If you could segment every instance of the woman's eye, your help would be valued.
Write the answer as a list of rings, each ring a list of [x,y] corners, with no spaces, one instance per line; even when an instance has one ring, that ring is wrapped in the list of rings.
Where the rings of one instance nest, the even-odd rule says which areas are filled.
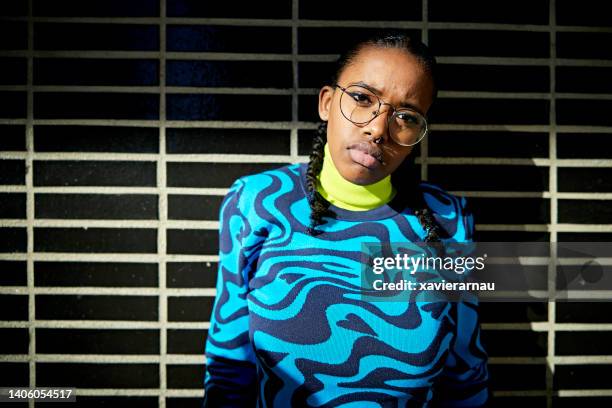
[[[367,105],[371,104],[371,99],[368,95],[356,92],[352,92],[354,93],[350,93],[350,95],[355,101],[361,105]]]
[[[401,112],[397,114],[398,118],[406,123],[411,124],[415,124],[419,123],[419,119],[416,115],[406,112]]]

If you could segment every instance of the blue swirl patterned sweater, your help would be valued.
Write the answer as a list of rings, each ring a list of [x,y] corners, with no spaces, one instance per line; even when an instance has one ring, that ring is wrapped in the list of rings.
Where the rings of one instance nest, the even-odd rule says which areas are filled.
[[[338,217],[317,228],[325,232],[315,237],[307,234],[310,210],[306,196],[306,163],[297,163],[240,178],[234,182],[222,203],[220,213],[219,265],[215,299],[205,349],[206,358],[204,407],[477,407],[485,405],[489,397],[487,355],[481,344],[477,302],[372,302],[361,299],[361,243],[422,242],[426,234],[410,208],[398,212],[390,203],[370,210],[352,211],[330,205]],[[438,222],[453,242],[464,242],[472,240],[474,228],[472,216],[466,210],[466,198],[451,195],[432,183],[421,182],[419,188]]]

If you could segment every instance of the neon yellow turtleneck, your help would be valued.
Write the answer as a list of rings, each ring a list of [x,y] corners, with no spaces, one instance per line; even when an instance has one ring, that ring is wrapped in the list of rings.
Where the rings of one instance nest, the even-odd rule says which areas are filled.
[[[324,148],[324,160],[321,172],[317,177],[318,181],[317,190],[327,201],[336,206],[344,209],[356,211],[363,211],[376,208],[387,203],[392,199],[396,192],[395,188],[391,185],[391,177],[390,175],[375,183],[364,186],[352,183],[344,178],[338,171],[333,162],[327,142]]]

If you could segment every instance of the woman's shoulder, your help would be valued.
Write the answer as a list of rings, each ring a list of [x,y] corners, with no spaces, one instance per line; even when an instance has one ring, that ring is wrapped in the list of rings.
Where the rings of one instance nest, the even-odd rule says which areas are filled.
[[[292,189],[295,183],[299,182],[300,170],[301,163],[293,163],[274,167],[257,172],[249,173],[236,178],[230,187],[228,192],[238,193],[244,201],[251,201],[266,194],[266,190],[270,192],[286,188]]]

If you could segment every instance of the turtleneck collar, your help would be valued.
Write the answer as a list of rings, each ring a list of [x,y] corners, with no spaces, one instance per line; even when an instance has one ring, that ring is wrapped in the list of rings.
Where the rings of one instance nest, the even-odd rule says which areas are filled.
[[[332,160],[327,142],[324,148],[324,159],[321,172],[317,177],[318,181],[317,190],[325,199],[335,206],[349,210],[358,211],[364,211],[379,207],[391,201],[396,191],[392,185],[390,175],[375,183],[363,186],[351,182],[347,180],[339,173]]]

